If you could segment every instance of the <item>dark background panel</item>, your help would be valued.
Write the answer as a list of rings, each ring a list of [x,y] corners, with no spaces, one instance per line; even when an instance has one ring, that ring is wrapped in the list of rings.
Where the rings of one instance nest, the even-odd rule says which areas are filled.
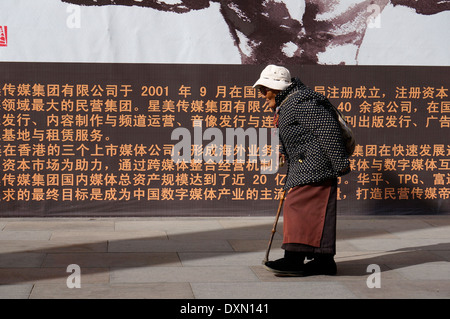
[[[442,87],[448,95],[448,67],[350,66],[289,66],[292,76],[299,76],[306,85],[318,90],[323,89],[335,105],[346,105],[345,115],[352,119],[359,149],[364,151],[352,157],[353,172],[340,180],[340,199],[338,203],[339,213],[348,215],[407,214],[449,214],[450,207],[447,195],[450,182],[450,171],[443,166],[449,156],[448,134],[449,128],[438,121],[449,116],[441,106],[449,101],[449,97],[437,97],[436,90]],[[263,117],[272,116],[270,112],[264,112],[264,99],[258,98],[230,97],[233,86],[239,89],[250,86],[255,82],[264,66],[250,65],[99,64],[55,63],[0,63],[0,70],[0,115],[2,120],[0,142],[1,148],[0,161],[3,169],[7,160],[23,160],[21,156],[11,156],[6,152],[8,144],[17,147],[25,141],[5,141],[4,134],[7,129],[28,129],[32,130],[63,129],[63,127],[47,127],[47,117],[51,114],[58,116],[65,114],[107,117],[107,112],[67,112],[51,110],[45,112],[8,110],[7,101],[40,98],[48,105],[53,100],[60,104],[64,96],[19,96],[17,92],[9,94],[7,88],[9,84],[16,87],[22,84],[61,85],[74,85],[85,84],[91,89],[97,85],[104,88],[108,85],[130,85],[133,90],[125,97],[120,94],[115,100],[132,100],[132,110],[124,113],[131,116],[149,115],[164,116],[163,112],[147,112],[149,99],[158,100],[161,106],[166,100],[183,101],[189,104],[197,100],[220,102],[226,100],[235,103],[239,101],[244,103],[259,101],[262,110],[259,114],[238,112],[213,114],[218,117],[222,115],[239,116],[247,118],[251,115]],[[50,199],[46,200],[17,200],[17,193],[9,201],[6,195],[8,191],[17,192],[18,188],[33,190],[32,186],[9,185],[5,176],[12,174],[16,179],[20,173],[36,173],[31,170],[24,172],[3,170],[0,174],[0,215],[5,216],[224,216],[269,215],[274,214],[277,206],[277,193],[281,187],[275,183],[275,175],[268,175],[265,184],[252,185],[260,173],[253,171],[231,171],[225,187],[232,187],[229,183],[234,174],[244,174],[246,183],[230,189],[245,191],[252,186],[260,192],[270,189],[272,200],[250,199],[234,200],[232,195],[225,196],[220,200],[136,200],[78,200],[66,201]],[[84,142],[91,150],[97,147],[104,148],[109,144],[121,145],[127,144],[148,146],[174,144],[170,135],[176,127],[187,127],[193,135],[192,116],[207,116],[213,113],[201,112],[178,112],[172,113],[176,118],[174,128],[91,126],[70,128],[77,129],[100,130],[103,137],[100,142]],[[378,149],[384,145],[390,147],[416,145],[421,146],[442,144],[445,151],[443,155],[424,156],[412,155],[383,156],[378,152],[373,155],[366,152],[368,144]],[[361,116],[367,116],[371,122],[373,116],[383,116],[385,121],[388,116],[407,117],[410,121],[409,127],[361,127]],[[103,164],[102,170],[81,172],[89,176],[96,173],[120,175],[119,161],[124,159],[137,160],[155,158],[151,156],[139,157],[103,156],[101,160]],[[385,170],[384,163],[390,160],[411,162],[419,159],[436,161],[438,168],[415,170],[410,165],[403,169],[397,165],[395,170]],[[425,193],[414,199],[410,192],[415,188],[424,191],[436,187],[437,197],[433,199],[425,199]],[[400,104],[405,102],[411,102],[411,113],[403,112],[399,109],[389,113],[386,106],[392,103]],[[142,96],[143,87],[168,87],[161,96]],[[366,88],[367,96],[363,98],[342,94],[343,88],[350,88],[354,91],[362,87]],[[107,96],[96,97],[91,94],[71,98],[91,101],[96,99],[107,100]],[[373,114],[373,103],[385,103],[383,113]],[[160,182],[154,182],[140,187],[145,191],[149,188],[163,188]],[[27,127],[18,125],[17,118],[24,116],[30,119]],[[379,188],[383,194],[381,198],[373,199],[369,193]],[[98,187],[93,186],[79,187],[91,192],[92,188],[99,188],[103,193],[108,187],[103,185]],[[429,103],[436,103],[440,112],[430,114]],[[217,86],[226,88],[226,97],[217,96]],[[191,95],[179,95],[181,86],[189,87]],[[408,92],[407,97],[398,97],[398,91],[404,87]],[[396,199],[386,198],[386,189],[394,191]],[[432,87],[435,91],[432,97],[425,97],[423,93]],[[443,174],[443,184],[436,185],[436,174]],[[361,106],[367,102],[371,111],[364,114]],[[370,168],[360,169],[360,162],[367,160]],[[6,121],[13,114],[15,126],[9,126]],[[42,175],[68,173],[43,170]],[[369,96],[371,90],[379,91],[379,97],[374,98]],[[419,90],[418,97],[410,95],[411,88]],[[161,172],[150,169],[142,173],[147,175]],[[42,186],[43,191],[53,187],[61,193],[61,187]],[[46,146],[51,143],[61,146],[66,143],[43,141]],[[368,174],[368,183],[362,183],[362,174]],[[405,199],[399,196],[400,188],[407,192]],[[369,194],[367,199],[358,195],[359,190]],[[427,128],[427,117],[436,116]],[[90,162],[96,158],[87,154],[84,159]],[[69,160],[83,159],[78,153]],[[382,169],[375,168],[374,163],[383,163]],[[158,160],[171,159],[166,155],[160,155]],[[183,187],[190,191],[195,185],[187,185]],[[67,157],[53,156],[61,162]],[[378,182],[373,179],[376,174],[382,179]],[[128,190],[132,193],[137,187],[129,186]],[[25,160],[36,160],[36,156],[31,156]],[[217,193],[221,187],[217,184],[214,189]],[[132,170],[127,173],[131,176],[137,172]],[[286,167],[278,172],[284,175]],[[74,142],[76,148],[82,143]],[[410,180],[406,176],[418,177]],[[203,141],[204,147],[210,141]],[[202,176],[209,172],[201,171]]]

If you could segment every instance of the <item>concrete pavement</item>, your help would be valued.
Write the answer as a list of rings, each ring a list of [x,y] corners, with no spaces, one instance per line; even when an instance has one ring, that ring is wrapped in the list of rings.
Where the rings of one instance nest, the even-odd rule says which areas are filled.
[[[274,217],[142,218],[0,218],[0,298],[8,299],[91,298],[220,299],[238,299],[242,298],[261,299],[342,298],[346,299],[399,298],[425,298],[446,299],[450,297],[450,215],[433,216],[339,216],[337,250],[338,275],[301,278],[278,278],[263,268],[262,264]],[[270,255],[272,260],[282,257],[281,242],[282,222],[281,218]]]

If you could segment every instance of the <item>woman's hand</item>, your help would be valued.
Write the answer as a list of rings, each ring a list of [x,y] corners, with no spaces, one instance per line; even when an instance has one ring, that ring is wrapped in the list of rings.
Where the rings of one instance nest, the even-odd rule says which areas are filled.
[[[280,154],[279,159],[279,167],[283,167],[285,164],[285,156],[284,154]]]

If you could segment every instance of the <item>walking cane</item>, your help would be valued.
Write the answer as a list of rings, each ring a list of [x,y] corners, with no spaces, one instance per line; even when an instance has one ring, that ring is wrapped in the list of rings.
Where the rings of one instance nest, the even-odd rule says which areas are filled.
[[[272,230],[271,235],[266,252],[265,259],[264,257],[263,264],[264,264],[268,261],[269,257],[269,254],[273,240],[274,236],[276,232],[277,225],[282,208],[285,197],[286,191],[285,189],[282,193],[279,203],[278,209],[275,220]]]

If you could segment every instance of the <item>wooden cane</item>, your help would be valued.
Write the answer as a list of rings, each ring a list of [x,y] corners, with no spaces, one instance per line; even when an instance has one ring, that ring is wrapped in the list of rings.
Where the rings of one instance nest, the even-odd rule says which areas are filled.
[[[269,254],[273,240],[274,236],[276,232],[277,225],[282,208],[285,197],[286,191],[285,189],[282,193],[279,203],[278,210],[276,215],[275,222],[274,222],[270,238],[266,252],[265,259],[264,257],[263,264],[264,264],[268,261],[269,257]]]

